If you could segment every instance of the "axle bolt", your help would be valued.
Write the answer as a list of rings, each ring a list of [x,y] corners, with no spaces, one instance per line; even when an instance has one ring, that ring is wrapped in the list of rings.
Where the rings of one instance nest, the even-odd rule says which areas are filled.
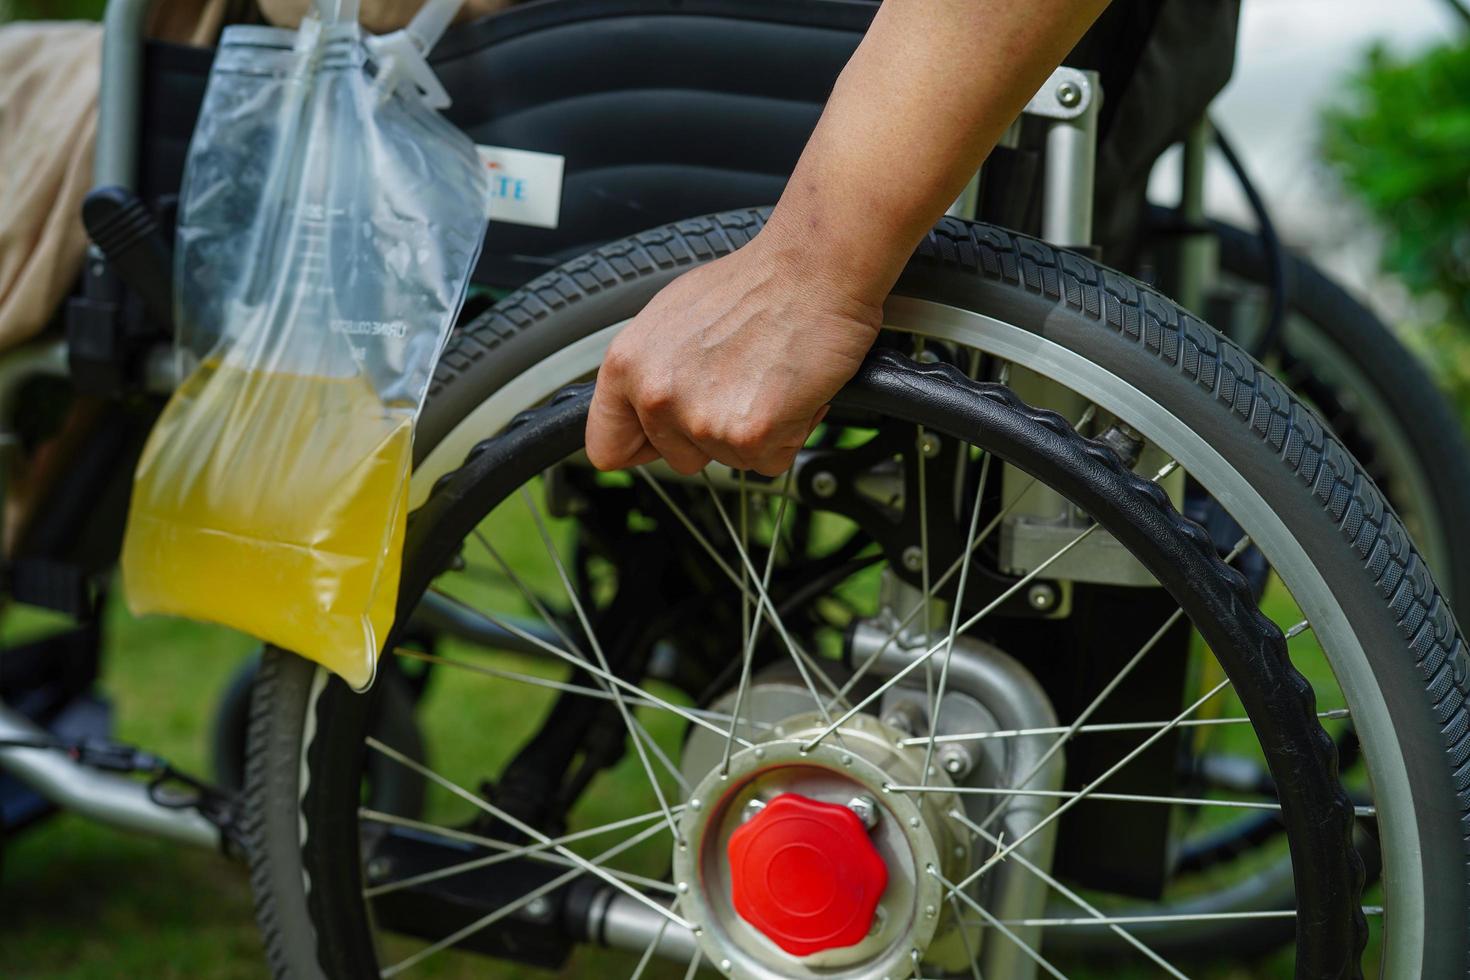
[[[926,719],[921,709],[912,700],[904,700],[898,702],[891,707],[882,719],[882,722],[906,735],[912,736],[918,734],[925,727]]]
[[[916,573],[921,571],[923,566],[923,553],[919,547],[911,545],[904,550],[902,554],[902,561],[906,569]]]
[[[1056,91],[1056,99],[1063,107],[1074,108],[1081,102],[1082,96],[1081,90],[1075,83],[1068,81],[1060,84]]]
[[[543,921],[550,917],[551,909],[551,905],[545,898],[539,897],[530,902],[526,907],[526,912],[528,916],[534,920]]]
[[[838,488],[837,478],[829,471],[820,471],[813,476],[811,483],[812,492],[819,498],[828,498],[834,496]]]
[[[765,802],[757,798],[750,800],[746,805],[742,814],[742,822],[748,821],[757,815],[765,807]]]
[[[855,797],[848,801],[846,805],[862,822],[865,827],[871,831],[878,823],[878,808],[876,802],[872,797],[864,795]]]
[[[1027,601],[1032,609],[1043,612],[1051,610],[1056,604],[1057,598],[1056,589],[1045,583],[1038,583],[1031,586],[1027,594]]]
[[[960,746],[951,744],[946,746],[940,751],[939,758],[941,766],[951,777],[960,778],[968,774],[973,765],[973,761],[967,751]]]

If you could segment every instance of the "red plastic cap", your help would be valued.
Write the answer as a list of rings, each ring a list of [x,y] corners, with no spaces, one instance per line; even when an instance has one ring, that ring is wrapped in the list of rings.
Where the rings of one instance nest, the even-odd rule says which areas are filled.
[[[730,836],[728,851],[732,881],[732,901],[738,914],[786,952],[800,956],[856,944],[868,935],[876,906],[886,887],[889,874],[859,817],[846,807],[787,793],[776,797]]]

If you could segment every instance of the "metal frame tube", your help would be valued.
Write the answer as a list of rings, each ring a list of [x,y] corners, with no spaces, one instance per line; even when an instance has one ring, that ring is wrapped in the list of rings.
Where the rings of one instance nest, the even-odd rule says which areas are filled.
[[[1026,108],[1026,114],[1047,119],[1042,208],[1042,237],[1053,244],[1065,247],[1084,247],[1092,244],[1097,125],[1101,94],[1096,73],[1062,67],[1056,70]]]
[[[1181,159],[1181,178],[1180,219],[1188,225],[1202,231],[1181,236],[1178,242],[1178,269],[1174,292],[1179,303],[1197,315],[1204,315],[1203,307],[1218,266],[1218,240],[1205,228],[1206,216],[1204,198],[1205,168],[1208,148],[1213,139],[1213,131],[1208,118],[1202,118],[1192,127],[1183,144]]]
[[[136,178],[138,138],[141,112],[143,52],[147,19],[153,8],[154,0],[109,0],[105,9],[99,101],[99,115],[94,162],[94,186],[117,186],[133,190]]]
[[[219,830],[194,809],[162,807],[150,799],[146,785],[133,779],[81,766],[63,753],[52,749],[0,748],[0,767],[58,806],[106,824],[196,846],[218,849],[222,843]],[[47,738],[47,733],[18,713],[0,703],[0,740]]]

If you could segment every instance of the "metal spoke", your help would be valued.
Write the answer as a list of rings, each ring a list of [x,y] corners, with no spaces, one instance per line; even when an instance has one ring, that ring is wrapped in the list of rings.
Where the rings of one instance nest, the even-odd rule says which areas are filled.
[[[1044,751],[1042,755],[1015,784],[1018,788],[1027,786],[1062,749],[1070,742],[1089,719],[1132,672],[1144,658],[1185,615],[1181,607],[1176,609],[1130,658],[1077,716],[1071,725]],[[1249,536],[1243,536],[1224,558],[1227,565],[1240,555],[1250,544]],[[1004,802],[989,813],[980,826],[989,828],[1004,814],[1008,804]],[[1178,725],[1179,718],[1162,726],[1167,729]]]
[[[973,898],[962,890],[963,886],[957,886],[948,881],[931,865],[926,870],[948,890],[951,897],[956,897],[976,911],[991,926],[1008,938],[1026,955],[1050,975],[1061,980],[1067,980],[1066,976],[1046,959],[1043,955],[1026,942]]]
[[[830,716],[825,703],[817,692],[812,677],[813,672],[823,679],[831,692],[836,693],[837,689],[825,673],[810,662],[810,657],[795,642],[789,634],[766,590],[758,581],[752,580],[759,602],[770,612],[770,621],[791,657],[803,682],[822,716],[824,722],[828,721]],[[748,552],[740,545],[738,535],[713,483],[706,473],[700,472],[704,484],[728,535],[736,545],[742,565],[754,579],[757,574]],[[789,486],[792,471],[788,470],[785,487]],[[787,496],[783,489],[782,498],[784,504]],[[772,552],[776,546],[773,537]]]
[[[929,648],[882,683],[874,691],[832,723],[803,747],[808,752],[849,719],[879,698],[910,673],[921,666],[945,646],[942,640]],[[1100,526],[1093,524],[1074,537],[1064,546],[1006,589],[990,603],[969,618],[959,628],[960,633],[966,631],[1026,586],[1042,572],[1087,538]]]
[[[613,673],[583,604],[577,594],[539,510],[526,489],[522,487],[518,493],[531,515],[554,567],[600,667],[609,675]],[[644,741],[645,732],[640,736],[641,728],[616,687],[608,687],[614,698],[614,703],[630,735],[631,740],[651,788],[665,817],[676,842],[682,842],[682,836],[671,811],[662,786],[652,766]]]
[[[758,634],[757,621],[750,617],[750,593],[746,586],[750,580],[751,570],[745,562],[741,565],[742,601],[742,625],[744,641],[740,674],[733,711],[734,716],[730,726],[730,736],[725,741],[720,773],[728,775],[734,740],[733,736],[740,726],[740,720],[751,679],[754,649]],[[792,474],[788,472],[777,509],[772,544],[767,553],[765,567],[758,587],[762,595],[767,594],[777,551],[775,540],[783,524],[789,498],[786,494]],[[748,554],[748,526],[745,496],[745,472],[741,470],[741,541],[740,548],[742,555]]]
[[[476,528],[473,535],[527,602],[541,617],[570,651],[581,654],[580,648],[564,629],[558,619],[552,615],[543,602],[515,572],[488,540],[480,529]]]
[[[441,867],[415,875],[362,889],[364,897],[371,898],[523,858],[568,867],[580,867],[573,862],[557,854],[545,853],[552,845],[523,846],[488,838],[480,838],[481,845],[499,852]],[[677,890],[668,883],[641,875],[609,868],[609,873],[630,884],[676,896]],[[557,838],[558,843],[564,843],[567,838]],[[654,813],[654,818],[661,818],[661,813]]]
[[[730,566],[704,534],[645,467],[639,466],[634,469],[645,481],[675,517],[685,528],[727,578],[737,586],[742,586],[742,579]],[[784,629],[768,596],[761,594],[758,598],[758,608],[761,616],[781,634],[785,636]],[[828,688],[840,695],[841,693],[823,671],[817,674]],[[721,506],[720,512],[728,528],[729,522]],[[806,653],[795,647],[802,657]],[[789,484],[791,474],[789,470],[787,480]]]
[[[933,584],[933,591],[941,589],[956,575],[978,547],[983,544],[1017,505],[1031,487],[1037,483],[1037,479],[1033,477],[1023,487],[1013,500],[1002,508],[980,532],[966,551],[956,558]],[[887,649],[914,620],[923,606],[919,604],[913,607],[893,626],[883,643],[858,666],[838,691],[845,697],[861,680]],[[924,604],[931,600],[931,594],[923,597]]]
[[[543,884],[419,951],[402,961],[380,971],[379,976],[383,978],[392,977],[416,965],[434,954],[450,947],[512,914],[539,898],[556,890],[590,870],[596,871],[595,866],[589,864],[585,867],[575,868]],[[663,831],[662,824],[655,824],[596,856],[592,861],[609,860]],[[688,926],[658,903],[615,881],[619,888],[627,890],[660,911],[668,920]]]
[[[902,632],[917,616],[920,609],[925,608],[932,597],[932,592],[941,589],[968,561],[980,544],[984,543],[1039,479],[1031,477],[1020,489],[1010,502],[1001,509],[978,535],[972,533],[970,542],[933,585],[932,591],[926,586],[920,603],[903,616],[893,628],[882,644],[859,665],[843,685],[840,692],[845,698]],[[1096,414],[1096,406],[1091,403],[1073,426],[1074,431],[1081,430]],[[1010,362],[1003,362],[997,380],[1002,386],[1009,382]],[[985,484],[984,469],[991,459],[991,454],[986,452],[978,493],[982,493]]]
[[[742,564],[740,571],[741,587],[741,627],[742,647],[741,671],[738,679],[731,728],[732,735],[739,725],[739,721],[751,676],[754,643],[756,638],[752,623],[751,610],[753,603],[749,586],[749,574]],[[747,478],[747,471],[740,469],[739,474],[741,547],[749,551],[749,509]],[[733,747],[733,739],[727,737],[722,758],[721,774],[727,774]],[[769,550],[767,569],[772,568],[776,550],[773,545]]]
[[[691,959],[687,970],[683,980],[693,980],[702,961],[702,951],[697,946],[694,955]]]
[[[1047,568],[1063,557],[1100,527],[1095,522],[1081,532],[1006,589],[989,604],[966,620],[959,628],[960,633],[967,631],[1037,577]],[[884,694],[905,676],[924,663],[944,646],[942,642],[929,648],[908,664],[891,676],[873,692],[804,746],[806,750],[812,749],[849,718]],[[1150,482],[1159,482],[1179,468],[1178,462],[1171,459],[1154,474]]]
[[[515,845],[471,832],[442,826],[360,806],[358,813],[360,819],[420,831],[451,840],[456,840],[506,852],[492,856],[495,860],[485,862],[490,865],[519,857],[531,857],[558,863],[571,863],[558,855],[543,853],[556,846],[571,843],[662,819],[662,811],[654,811],[563,835],[548,842],[531,845]],[[398,890],[409,885],[446,876],[438,873],[446,869],[438,869],[412,879],[401,879],[363,890],[368,897]],[[653,889],[674,894],[677,890],[668,883],[613,869],[606,870],[626,880],[635,881]],[[463,865],[454,865],[455,870],[473,870]]]
[[[506,680],[601,700],[612,701],[613,695],[604,688],[594,688],[518,672],[495,668],[406,648],[394,648],[394,655],[429,663],[453,667],[497,679]],[[732,716],[726,713],[695,708],[684,708],[680,711],[714,722],[730,723]],[[627,695],[626,700],[630,704],[673,713],[667,704],[641,696]],[[750,721],[746,723],[761,728],[775,727],[766,723]]]
[[[929,735],[921,776],[921,783],[927,785],[932,766],[936,735],[938,730],[955,640],[958,630],[971,566],[971,562],[965,560],[961,569],[942,661],[936,699],[930,703]],[[978,528],[980,511],[989,467],[992,457],[987,453],[982,463],[965,547],[962,553],[967,554],[971,552]]]
[[[916,459],[920,546],[920,562],[921,594],[916,608],[921,610],[923,619],[922,634],[926,642],[932,635],[931,609],[933,592],[930,583],[930,553],[928,527],[928,503],[924,430],[921,424],[917,429],[915,454]],[[924,682],[925,686],[925,700],[931,720],[936,712],[935,691],[932,662],[926,662]],[[923,780],[927,783],[927,769],[931,759],[926,755]],[[962,567],[962,579],[969,566],[967,561]]]
[[[1025,737],[1037,737],[1062,734],[1073,730],[1072,726],[1051,726],[1023,729],[1013,729],[939,735],[934,740],[939,744]],[[1155,730],[1171,723],[1166,721],[1096,723],[1075,728],[1075,734],[1106,733]],[[1190,719],[1177,723],[1179,728],[1203,727],[1253,724],[1248,717],[1224,717],[1205,719]],[[1343,708],[1317,712],[1318,720],[1337,720],[1350,718],[1350,710]],[[899,741],[904,747],[928,744],[929,736],[914,736]]]
[[[686,794],[693,790],[687,778],[645,727],[635,719],[637,737],[642,739],[649,750]]]
[[[1037,918],[1002,920],[1008,925],[1039,927],[1119,926],[1167,923],[1296,918],[1298,912],[1293,909],[1275,910],[1253,910],[1213,913],[1192,913],[1122,916],[1108,916],[1101,918]],[[1380,916],[1384,914],[1384,906],[1362,906],[1364,916]]]
[[[1145,751],[1190,715],[1231,684],[1228,678],[1216,685],[1177,716],[1172,723],[1157,731],[1124,756],[1120,760],[1035,824],[1029,829],[997,852],[961,882],[960,887],[965,887],[980,877],[993,866],[1008,857],[1016,848],[1053,823],[1074,806],[1096,791],[1100,785]]]
[[[551,839],[541,832],[493,804],[369,735],[364,741],[369,747],[394,760],[482,810],[541,843],[550,843]],[[553,850],[576,863],[581,870],[591,873],[678,925],[692,929],[691,924],[640,891],[625,884],[607,870],[592,862],[603,858],[589,860],[561,845],[552,845]],[[643,833],[659,829],[656,825]]]
[[[639,980],[663,938],[669,924],[667,920],[663,920],[654,936],[647,946],[629,980]]]
[[[535,594],[513,570],[478,528],[473,533],[475,538],[498,565],[504,574],[516,587],[525,599],[567,647],[573,653],[582,654],[580,649]],[[631,722],[636,737],[641,738],[665,769],[687,793],[691,787],[681,771],[672,761],[642,723],[635,717],[631,717]],[[616,695],[609,691],[612,700],[616,700]]]
[[[884,788],[892,792],[913,793],[935,793],[997,797],[1028,797],[1053,798],[1069,800],[1084,796],[1092,800],[1245,809],[1280,812],[1280,803],[1175,796],[1056,790],[1023,789],[1004,787],[946,787],[888,784]],[[1354,806],[1355,814],[1360,817],[1376,817],[1376,808],[1372,806]]]
[[[952,915],[956,922],[961,924],[958,932],[965,950],[966,960],[969,966],[972,980],[983,980],[977,962],[977,951],[973,948],[968,932],[963,925],[963,917],[958,900],[952,892],[948,897]]]
[[[660,698],[655,694],[601,669],[584,658],[574,655],[507,621],[502,621],[492,614],[474,608],[457,597],[438,589],[432,589],[435,594],[457,605],[472,615],[477,616],[494,626],[527,641],[542,650],[615,685],[653,702],[655,706],[671,712],[724,738],[729,734],[727,729],[718,726],[689,710]],[[751,743],[737,735],[736,740],[748,747]]]
[[[1015,854],[1017,864],[1031,872],[1064,897],[1075,904],[1090,916],[1092,921],[1106,920],[1106,916],[1086,900],[1022,854]],[[1171,975],[1182,980],[1188,980],[1185,975],[1141,941],[1116,924],[1109,924],[1109,928],[1124,941],[1137,949]],[[953,810],[950,815],[976,835],[1000,849],[1002,839],[987,832],[971,821],[962,810]]]

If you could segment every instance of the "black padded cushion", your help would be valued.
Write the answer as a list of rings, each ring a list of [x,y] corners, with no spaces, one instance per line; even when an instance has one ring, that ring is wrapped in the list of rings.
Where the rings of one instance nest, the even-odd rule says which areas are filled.
[[[559,228],[555,230],[491,222],[477,279],[500,284],[517,283],[594,245],[680,218],[776,201],[839,74],[871,17],[874,4],[840,0],[542,0],[462,28],[446,39],[432,60],[455,102],[447,115],[477,142],[555,153],[567,158]]]
[[[877,5],[866,0],[540,0],[450,31],[430,59],[455,102],[447,115],[477,142],[554,153],[567,158],[559,228],[547,229],[492,222],[475,279],[483,284],[513,286],[597,244],[692,215],[776,201],[842,67],[860,39]],[[204,94],[211,52],[151,43],[146,63],[140,182],[146,198],[163,204],[178,190],[190,132]]]

